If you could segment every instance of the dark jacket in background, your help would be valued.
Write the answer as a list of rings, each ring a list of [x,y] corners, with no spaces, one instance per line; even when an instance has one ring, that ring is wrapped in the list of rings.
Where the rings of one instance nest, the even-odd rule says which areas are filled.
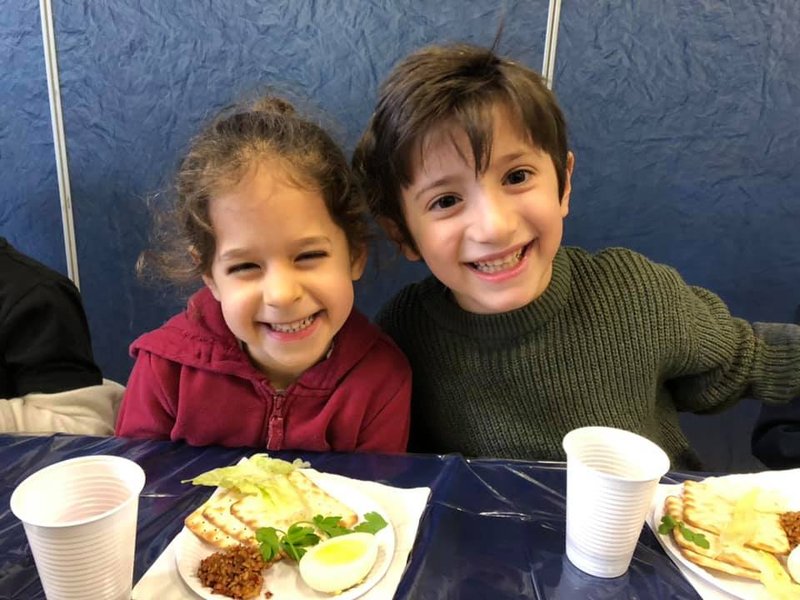
[[[0,237],[0,399],[17,397],[32,393],[56,393],[102,384],[101,371],[94,362],[88,325],[78,289],[68,278],[15,250],[4,238]]]

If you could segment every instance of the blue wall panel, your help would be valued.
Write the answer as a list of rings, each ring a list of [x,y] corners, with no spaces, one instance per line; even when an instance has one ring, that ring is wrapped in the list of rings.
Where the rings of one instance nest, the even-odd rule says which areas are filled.
[[[21,251],[66,274],[66,265],[51,126],[45,66],[38,3],[32,1],[0,0],[0,233]]]
[[[617,245],[630,247],[677,268],[690,283],[706,287],[721,295],[735,315],[751,320],[792,321],[800,298],[800,115],[800,5],[794,0],[728,0],[722,3],[685,0],[657,3],[607,1],[564,3],[561,19],[555,89],[565,107],[577,160],[570,214],[566,224],[566,241],[593,249]],[[755,404],[746,403],[716,418],[687,418],[684,424],[711,467],[723,468],[748,462],[749,434]]]
[[[126,346],[138,335],[159,325],[182,306],[181,300],[146,288],[134,278],[135,257],[146,245],[150,225],[144,198],[165,185],[190,137],[206,118],[222,106],[271,85],[311,98],[337,124],[340,139],[350,152],[372,109],[377,86],[395,61],[414,48],[433,41],[466,40],[490,45],[500,20],[500,11],[479,1],[447,0],[437,3],[360,1],[331,3],[303,1],[265,2],[226,1],[167,3],[156,0],[129,3],[89,0],[58,3],[55,14],[65,123],[67,133],[83,293],[101,365],[107,375],[124,382],[131,366]],[[547,2],[507,2],[504,46],[537,68],[541,63],[547,12]],[[371,315],[391,292],[420,275],[420,269],[396,261],[377,278],[369,277],[359,286],[357,303]]]

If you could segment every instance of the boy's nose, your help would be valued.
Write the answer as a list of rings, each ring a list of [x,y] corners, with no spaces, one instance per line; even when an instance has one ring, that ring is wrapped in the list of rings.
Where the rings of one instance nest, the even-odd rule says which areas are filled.
[[[483,243],[490,243],[503,242],[513,233],[516,226],[516,218],[513,208],[509,202],[495,194],[484,193],[474,205],[475,211],[471,226],[473,238],[477,241]]]
[[[285,306],[294,303],[300,299],[302,289],[298,282],[289,269],[273,269],[264,279],[262,293],[264,303],[271,306]]]

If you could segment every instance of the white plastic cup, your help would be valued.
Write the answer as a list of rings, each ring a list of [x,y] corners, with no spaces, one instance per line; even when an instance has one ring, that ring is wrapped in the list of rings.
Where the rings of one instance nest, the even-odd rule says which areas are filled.
[[[117,456],[98,455],[71,459],[56,463],[33,473],[17,486],[10,499],[11,511],[22,521],[47,600],[129,600],[131,596],[139,495],[145,483],[144,471],[135,462]]]
[[[562,441],[567,455],[567,514],[566,553],[569,560],[580,570],[597,577],[611,578],[623,575],[628,569],[650,505],[660,479],[669,469],[669,458],[659,446],[647,439],[628,431],[606,427],[584,427],[569,432]]]

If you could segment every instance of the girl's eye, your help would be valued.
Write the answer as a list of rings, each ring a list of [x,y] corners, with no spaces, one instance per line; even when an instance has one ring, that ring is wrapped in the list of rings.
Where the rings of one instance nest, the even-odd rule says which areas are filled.
[[[326,251],[321,250],[317,251],[311,251],[300,254],[297,258],[298,261],[306,261],[319,259],[324,258],[329,255]]]
[[[459,199],[457,196],[450,194],[439,197],[431,203],[430,208],[432,210],[445,210],[452,207],[458,203]]]
[[[512,185],[517,185],[522,184],[528,181],[532,175],[531,171],[524,169],[517,169],[512,171],[507,175],[505,179],[505,183]]]
[[[227,274],[234,274],[244,272],[249,270],[259,268],[255,263],[238,263],[240,264],[235,264],[231,266],[227,269]]]

